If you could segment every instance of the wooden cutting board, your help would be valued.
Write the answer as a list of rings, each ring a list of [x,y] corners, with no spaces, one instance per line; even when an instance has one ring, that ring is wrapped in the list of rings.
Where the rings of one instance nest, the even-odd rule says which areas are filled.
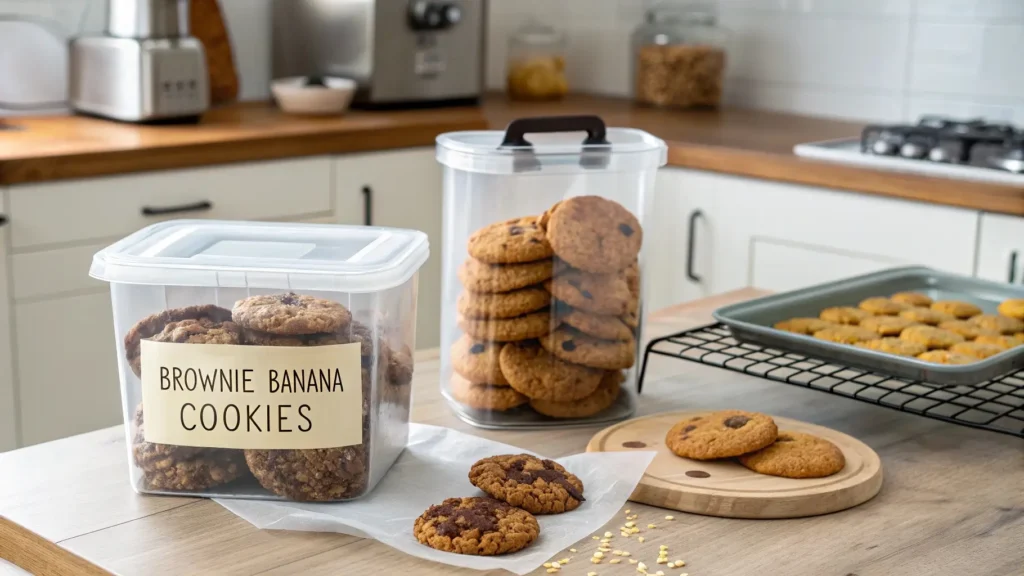
[[[666,433],[678,420],[702,414],[707,411],[684,411],[658,414],[629,420],[609,427],[597,433],[588,444],[587,452],[645,450],[655,450],[657,454],[629,500],[679,511],[722,517],[760,519],[806,517],[834,512],[861,504],[877,494],[883,484],[880,458],[871,448],[853,437],[824,427],[785,418],[773,417],[780,429],[809,433],[829,440],[841,449],[846,459],[846,467],[835,475],[817,479],[790,479],[758,474],[747,469],[734,460],[700,461],[677,457],[663,444]]]
[[[201,41],[204,45],[210,85],[211,104],[215,105],[236,101],[239,90],[239,80],[234,61],[230,39],[221,8],[216,0],[191,0],[189,16],[190,33]]]

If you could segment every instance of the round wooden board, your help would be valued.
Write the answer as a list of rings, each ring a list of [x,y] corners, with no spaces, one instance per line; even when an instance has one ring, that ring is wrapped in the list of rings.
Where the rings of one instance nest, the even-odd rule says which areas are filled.
[[[791,479],[758,474],[729,459],[714,461],[700,461],[677,457],[664,444],[665,435],[674,424],[682,419],[707,413],[703,411],[684,411],[658,414],[624,421],[598,432],[587,445],[587,452],[645,450],[655,450],[657,454],[629,500],[659,507],[712,516],[757,519],[806,517],[834,512],[861,504],[877,494],[883,484],[880,458],[871,448],[853,437],[824,427],[785,418],[773,417],[780,429],[804,432],[828,439],[841,449],[846,459],[846,468],[830,477],[814,479]]]

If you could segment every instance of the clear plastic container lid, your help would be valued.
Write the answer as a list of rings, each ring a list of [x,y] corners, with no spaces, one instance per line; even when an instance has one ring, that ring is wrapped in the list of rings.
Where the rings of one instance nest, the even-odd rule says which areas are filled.
[[[409,280],[429,257],[429,241],[423,232],[391,228],[318,224],[247,222],[202,220],[175,220],[149,226],[96,253],[89,273],[93,278],[116,283],[210,287],[233,287],[320,290],[358,293],[379,291],[398,286]]]
[[[467,131],[442,134],[437,139],[436,159],[443,165],[468,172],[495,174],[510,174],[538,170],[566,173],[597,169],[612,171],[642,171],[663,166],[667,160],[667,148],[664,141],[642,130],[623,128],[606,128],[599,118],[591,116],[572,117],[528,118],[514,121],[506,131]]]

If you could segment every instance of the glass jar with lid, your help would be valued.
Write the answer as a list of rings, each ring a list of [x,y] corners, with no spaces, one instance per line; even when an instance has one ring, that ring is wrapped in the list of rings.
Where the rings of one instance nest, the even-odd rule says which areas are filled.
[[[515,100],[557,100],[565,96],[568,91],[565,68],[566,39],[562,32],[550,26],[531,20],[513,33],[509,40],[507,70],[507,90],[509,97]]]
[[[634,97],[638,103],[656,106],[683,108],[706,106],[715,107],[721,104],[729,33],[718,25],[716,12],[713,6],[702,4],[683,6],[660,4],[647,11],[644,23],[637,27],[632,36],[634,55]]]

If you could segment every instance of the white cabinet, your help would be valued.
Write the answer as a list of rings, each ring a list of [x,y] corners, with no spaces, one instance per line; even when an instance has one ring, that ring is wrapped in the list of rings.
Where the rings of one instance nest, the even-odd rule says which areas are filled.
[[[1019,217],[996,214],[982,214],[977,249],[977,264],[976,275],[982,278],[1024,286],[1024,217]]]
[[[8,250],[9,229],[6,212],[6,193],[0,188],[0,453],[17,447],[17,416],[15,382],[12,368],[10,306],[10,302],[7,291],[9,283]]]
[[[968,210],[812,187],[750,179],[707,172],[670,168],[659,171],[653,237],[647,252],[648,310],[748,286],[778,291],[788,290],[900,265],[923,265],[967,275],[974,273],[974,250],[978,229],[978,213]]]
[[[416,343],[418,348],[429,348],[438,346],[440,329],[442,229],[442,179],[441,170],[434,157],[434,148],[417,148],[405,150],[341,156],[335,159],[334,168],[336,217],[339,223],[358,224],[415,229],[427,233],[430,244],[430,258],[420,271],[419,283]]]

